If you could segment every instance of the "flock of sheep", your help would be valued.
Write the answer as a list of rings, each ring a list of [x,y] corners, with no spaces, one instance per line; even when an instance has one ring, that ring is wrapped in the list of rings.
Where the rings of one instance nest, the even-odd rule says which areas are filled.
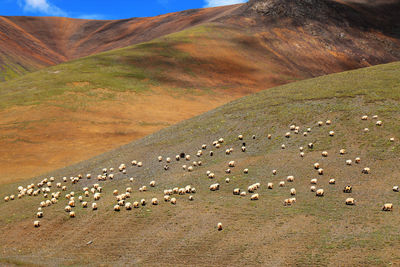
[[[17,192],[17,196],[13,195],[5,196],[4,201],[8,202],[18,198],[22,198],[26,196],[35,197],[41,196],[42,200],[39,205],[36,215],[37,218],[43,218],[45,208],[56,204],[61,200],[65,200],[67,205],[63,208],[68,214],[73,219],[76,215],[73,209],[78,204],[87,209],[90,205],[93,212],[99,208],[97,202],[102,196],[104,190],[100,182],[108,180],[113,180],[116,172],[113,168],[104,168],[97,177],[98,182],[94,183],[89,187],[83,187],[81,191],[77,194],[73,191],[67,193],[67,185],[68,181],[67,177],[63,177],[60,182],[56,182],[54,177],[46,178],[35,184],[30,184],[25,187],[18,185]],[[117,189],[112,192],[116,202],[114,207],[114,211],[118,212],[123,208],[130,210],[141,206],[145,206],[147,202],[144,198],[139,201],[129,202],[133,188],[128,186],[121,194]],[[190,185],[183,187],[174,187],[163,190],[164,197],[164,201],[176,206],[177,198],[173,195],[182,195],[189,194],[188,199],[193,202],[196,189]],[[259,200],[260,196],[258,192],[262,183],[255,183],[248,186],[246,190],[239,188],[233,188],[233,195],[245,197],[250,192],[250,200],[255,201]],[[182,165],[183,171],[192,172],[198,166],[202,166],[203,162],[199,160],[191,162],[191,155],[182,153],[175,156],[175,161],[185,161],[189,163]],[[315,193],[316,197],[323,197],[325,192],[323,188],[317,188],[318,179],[314,178],[310,182],[310,191]],[[293,206],[296,202],[296,189],[291,187],[290,192],[291,197],[283,200],[283,206]],[[289,139],[292,134],[299,134],[300,127],[292,124],[284,136]],[[285,187],[286,183],[294,183],[295,177],[291,175],[286,177],[286,181],[279,181],[279,187]],[[207,145],[203,144],[196,154],[197,158],[201,159],[204,153],[207,149]],[[232,160],[228,162],[225,173],[229,174],[236,165],[235,161]],[[313,167],[319,175],[324,175],[324,170],[317,161]],[[80,174],[78,176],[69,178],[70,184],[77,184],[84,176]],[[224,139],[220,138],[211,144],[218,150],[224,143]],[[209,191],[218,191],[221,187],[219,183],[212,183],[209,187]],[[393,203],[385,203],[382,208],[383,211],[393,211]],[[345,199],[345,205],[356,205],[356,199],[349,197]],[[168,171],[169,165],[172,161],[171,157],[166,157],[163,169]],[[127,167],[126,164],[120,164],[117,171],[125,175]],[[133,160],[130,166],[139,168],[143,166],[142,162]],[[333,124],[329,119],[325,123],[320,120],[317,124],[319,127]],[[352,185],[347,185],[343,190],[344,193],[352,193]],[[211,180],[215,178],[215,174],[211,171],[207,171],[206,176]],[[151,199],[150,203],[155,206],[159,204],[159,200],[155,197]],[[305,148],[300,146],[300,158],[305,156]],[[229,155],[233,153],[234,149],[232,147],[225,150],[225,154]],[[372,171],[366,166],[362,171],[363,174],[368,174]],[[274,189],[274,184],[270,181],[267,185],[267,190]],[[305,136],[309,135],[313,129],[309,128],[302,133]],[[146,185],[142,185],[138,190],[143,192],[148,190]],[[361,158],[357,156],[354,160],[355,164],[361,164]],[[246,143],[242,143],[241,147],[241,152],[246,152]],[[345,165],[353,165],[352,159],[346,159]],[[151,181],[148,185],[152,188],[156,187],[156,181]],[[34,227],[40,227],[40,220],[34,220]],[[340,149],[339,154],[343,156],[347,153],[345,149]],[[221,221],[216,225],[219,231],[223,229]],[[324,150],[321,154],[322,157],[328,157],[328,152]],[[327,134],[331,137],[335,136],[335,131],[329,131]],[[337,182],[333,178],[329,180],[329,184],[333,185]],[[399,186],[394,186],[392,191],[399,192]],[[158,156],[158,162],[164,162],[163,156]],[[245,136],[239,134],[238,139],[242,142]],[[215,154],[211,149],[207,154],[211,157]],[[92,175],[88,174],[84,177],[88,180],[92,179]],[[368,121],[368,116],[364,115],[360,119]],[[382,126],[382,121],[378,120],[376,126]],[[315,144],[309,143],[308,148],[312,149]],[[249,170],[245,168],[242,173],[248,174]],[[277,176],[277,170],[273,169],[272,174]],[[230,179],[226,177],[225,182],[230,184]],[[272,135],[268,134],[266,139],[271,139]],[[133,182],[135,178],[131,177],[128,181]],[[286,149],[285,144],[281,144],[281,148]],[[363,132],[368,132],[369,128],[365,128]],[[389,141],[393,142],[396,140],[392,137]],[[257,139],[254,134],[251,139]],[[372,119],[377,119],[376,114]],[[92,199],[91,205],[88,203]]]

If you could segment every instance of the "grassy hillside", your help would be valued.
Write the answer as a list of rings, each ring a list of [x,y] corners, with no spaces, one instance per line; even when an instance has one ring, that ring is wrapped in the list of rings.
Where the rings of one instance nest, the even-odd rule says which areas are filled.
[[[90,173],[96,178],[102,169],[127,164],[127,174],[116,173],[115,179],[100,183],[104,190],[97,211],[82,209],[77,200],[76,218],[70,219],[63,209],[67,202],[62,196],[57,204],[45,208],[40,228],[33,228],[37,206],[44,196],[22,198],[8,202],[0,201],[0,232],[2,237],[0,261],[9,264],[80,265],[122,265],[155,266],[161,263],[168,266],[185,265],[216,266],[237,265],[298,265],[369,266],[399,264],[400,236],[398,230],[400,194],[392,191],[393,185],[398,185],[400,172],[398,161],[400,154],[400,63],[392,63],[293,83],[263,91],[240,99],[89,160],[33,179],[0,187],[0,197],[15,193],[18,185],[38,182],[45,177],[55,176],[58,183],[62,177]],[[113,212],[113,207],[116,203],[112,191],[117,188],[121,194],[129,185],[134,189],[128,202],[156,197],[161,201],[158,206],[149,205],[128,211]],[[189,185],[197,188],[193,201],[188,201],[188,195],[178,196],[176,206],[162,201],[164,189]],[[244,190],[254,182],[260,182],[259,201],[250,201],[250,194],[244,197],[231,195],[236,186]],[[174,156],[182,152],[190,154],[193,160],[200,160],[204,163],[190,172],[182,170],[182,164],[191,165],[191,161],[175,161]],[[75,191],[75,198],[82,194],[82,187],[94,184],[96,180],[82,179],[78,184],[64,183],[68,188],[66,192]],[[318,178],[317,188],[325,189],[325,197],[319,198],[309,190],[311,178]],[[291,207],[283,207],[283,200],[290,197],[289,188],[295,188],[297,202]],[[292,131],[289,139],[283,137],[292,123],[300,126],[300,135]],[[394,203],[394,212],[381,212],[382,205],[388,202]],[[289,175],[294,175],[295,181],[282,187],[277,185]],[[224,174],[230,159],[236,161],[231,174]],[[200,158],[194,156],[203,143],[209,145]],[[219,191],[212,192],[207,188],[216,181],[222,185]],[[219,149],[212,146],[212,142],[222,137],[226,140]],[[348,196],[356,199],[356,206],[347,206],[343,203]],[[319,175],[312,165],[318,161],[324,170],[324,175]],[[133,159],[144,162],[142,168],[132,167],[130,163]],[[163,169],[167,155],[173,159],[167,172]],[[350,195],[342,192],[344,185],[353,185],[353,191]],[[317,126],[317,121],[332,120],[332,125]],[[214,181],[205,176],[208,169],[216,174]],[[304,159],[299,156],[299,146],[306,146]],[[234,147],[232,155],[225,155],[225,148]],[[222,221],[224,229],[218,232],[215,225]],[[371,174],[361,174],[364,167],[371,168]],[[141,185],[148,186],[148,192],[138,192]],[[274,182],[273,190],[267,190],[267,182]],[[301,134],[309,127],[312,131],[306,137]],[[153,179],[158,183],[153,189],[148,185]],[[157,155],[164,155],[164,162],[157,162]],[[241,152],[242,141],[246,143],[246,153]],[[330,178],[336,179],[336,185],[327,184]],[[351,167],[344,164],[347,159],[353,159]],[[361,121],[361,115],[369,115],[368,121]],[[309,142],[314,142],[314,149],[306,148]],[[341,148],[348,150],[345,155],[338,154]],[[237,140],[238,134],[244,134],[244,141]],[[376,120],[382,120],[383,126],[375,126]],[[356,156],[361,158],[360,164],[353,163]],[[330,154],[325,158],[320,155],[325,150]],[[212,158],[208,154],[211,149],[216,153]],[[328,135],[330,130],[336,131],[334,137]],[[249,174],[243,174],[243,168],[249,168]],[[272,175],[272,169],[277,169],[277,175]],[[230,183],[225,183],[225,177],[230,177]],[[266,138],[268,134],[273,134],[270,140]],[[129,177],[134,177],[134,181],[129,183]],[[92,194],[87,200],[93,202]],[[367,126],[370,132],[363,132]],[[280,149],[283,143],[287,149]]]

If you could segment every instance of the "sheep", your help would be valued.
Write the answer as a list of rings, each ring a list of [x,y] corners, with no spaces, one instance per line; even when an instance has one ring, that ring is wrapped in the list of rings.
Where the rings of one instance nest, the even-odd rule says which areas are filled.
[[[137,165],[137,167],[142,167],[143,165],[143,163],[142,162],[138,162]]]
[[[362,171],[363,174],[369,174],[370,172],[370,168],[369,167],[365,167]]]
[[[152,181],[148,184],[152,187],[155,187],[156,183],[155,181]]]
[[[289,129],[290,127],[290,130],[294,131],[296,128],[296,126],[294,125],[290,125]]]
[[[294,182],[294,176],[287,176],[287,181],[290,182]]]
[[[212,152],[211,150],[209,153],[210,156],[213,156],[214,154],[213,150]]]
[[[222,224],[220,221],[217,225],[217,227],[218,231],[222,231],[223,227],[222,229]]]
[[[193,170],[193,166],[189,166],[187,169],[188,172],[192,172]]]
[[[180,156],[178,155],[175,156],[176,161],[180,161]]]
[[[309,143],[308,146],[311,150],[314,146],[314,144],[313,143]]]
[[[114,190],[113,193],[114,196],[118,195],[118,190]]]
[[[316,196],[321,197],[325,196],[324,195],[324,190],[322,189],[318,189],[316,192]]]
[[[369,128],[365,128],[362,130],[366,133],[369,132]]]
[[[137,165],[137,161],[136,160],[132,160],[131,163],[132,166],[136,166]]]
[[[376,122],[376,126],[382,126],[383,122],[382,124],[382,120],[381,122],[380,120]]]
[[[82,206],[83,208],[87,208],[88,202],[84,201],[83,203],[82,201]]]
[[[329,136],[333,137],[335,134],[335,132],[334,131],[330,131],[329,134]]]
[[[318,126],[322,126],[323,124],[323,122],[322,121],[318,121],[317,125],[318,123]]]
[[[389,140],[390,142],[394,142],[395,140],[394,136],[393,138],[392,136]]]
[[[236,188],[234,189],[233,190],[233,195],[240,195],[240,188]]]
[[[284,181],[280,181],[279,185],[280,187],[284,187],[285,186],[285,182]]]
[[[323,175],[324,171],[324,169],[320,168],[318,170],[318,174],[321,175]]]
[[[113,209],[115,210],[113,211],[119,212],[120,210],[120,206],[119,205],[115,205]]]
[[[352,161],[353,160],[350,159],[346,160],[346,165],[350,165],[348,166],[352,165]]]
[[[326,123],[326,125],[331,125],[331,120],[327,120]]]
[[[273,189],[273,183],[268,183],[267,186],[268,189]]]
[[[359,164],[361,161],[360,157],[356,157],[355,159],[355,163]]]
[[[317,171],[320,167],[320,164],[317,162],[315,164],[314,162],[314,167]]]
[[[158,156],[158,161],[161,162],[163,158],[162,156]]]
[[[315,186],[311,186],[310,189],[311,192],[315,192],[316,191],[316,187]]]
[[[291,133],[289,132],[288,131],[285,135],[286,138],[290,138]]]
[[[327,157],[328,156],[328,152],[326,151],[324,151],[320,154],[324,157]]]
[[[199,161],[197,162],[198,166],[202,166],[202,161]]]
[[[352,186],[345,186],[343,190],[344,193],[351,193],[352,191]]]
[[[217,183],[210,185],[209,189],[212,191],[220,190],[219,189],[220,185]]]
[[[94,200],[96,200],[96,201],[100,199],[101,195],[100,193],[95,193],[94,196]]]
[[[168,195],[164,195],[164,201],[166,202],[170,201],[171,197]]]
[[[230,155],[231,151],[230,149],[226,149],[225,152],[226,155]]]
[[[300,152],[300,157],[304,157],[305,153],[304,152]]]
[[[176,194],[178,193],[179,189],[180,188],[176,187],[174,188],[173,189],[173,193]]]
[[[176,205],[176,198],[171,198],[171,202],[170,200],[171,204]]]
[[[38,221],[34,221],[34,227],[36,228],[40,227],[40,221],[36,220]]]
[[[206,150],[207,146],[206,144],[203,144],[202,147],[203,150]]]
[[[296,198],[288,198],[290,199],[285,199],[284,202],[284,206],[290,206],[296,202]]]
[[[75,202],[76,201],[72,200],[70,201],[69,201],[68,205],[72,207],[75,207]]]
[[[292,195],[296,195],[296,191],[295,188],[291,188],[290,191],[291,196]]]
[[[345,202],[346,205],[355,205],[355,201],[354,198],[347,198]]]
[[[131,210],[132,208],[132,204],[129,202],[128,201],[125,205],[125,209],[127,210]]]
[[[228,164],[229,167],[235,167],[235,161],[230,161]]]
[[[244,146],[241,147],[242,152],[246,152],[246,147]]]
[[[37,216],[38,218],[42,218],[43,217],[43,213],[44,212],[41,211],[37,212]]]
[[[248,174],[249,170],[249,169],[246,168],[243,170],[244,174]]]
[[[192,187],[191,189],[191,193],[196,193],[196,188]]]
[[[317,184],[317,179],[311,179],[310,183],[313,184]]]
[[[367,115],[363,115],[361,118],[361,120],[368,120],[368,116]]]
[[[376,119],[378,118],[378,115],[372,115],[374,116],[371,118]]]
[[[277,174],[277,170],[273,169],[275,170],[272,170],[272,174],[275,175]]]
[[[139,208],[139,203],[140,202],[136,201],[134,202],[133,203],[133,207],[135,208]]]
[[[281,149],[285,149],[286,148],[285,144],[282,144],[281,147]]]
[[[304,137],[308,136],[308,133],[307,132],[303,132],[303,136],[306,136]]]
[[[75,212],[73,211],[72,210],[69,214],[70,219],[71,218],[75,218]]]
[[[187,169],[187,165],[182,165],[182,169],[185,170]]]
[[[391,203],[386,203],[385,205],[384,203],[382,210],[385,211],[392,211],[393,209],[393,204]]]
[[[5,198],[4,196],[4,201],[7,202],[11,199],[9,198],[11,197],[7,196]]]
[[[311,132],[311,128],[307,128],[307,132]]]
[[[393,186],[392,190],[395,192],[399,192],[399,186]]]
[[[259,200],[259,194],[257,193],[255,194],[253,194],[250,199],[251,200]]]
[[[335,178],[334,180],[333,178],[329,180],[329,184],[335,184],[336,183]]]
[[[193,201],[194,199],[195,198],[191,195],[188,197],[189,201]]]
[[[187,161],[190,161],[191,157],[190,155],[186,155],[185,158]]]
[[[67,212],[70,212],[72,209],[70,205],[67,206],[63,209]]]
[[[240,191],[240,196],[246,196],[247,195],[246,191],[242,191],[241,193]]]
[[[252,138],[253,140],[256,139],[256,135],[252,135]]]
[[[83,197],[81,196],[79,196],[78,199],[81,203],[83,201]]]
[[[230,181],[229,177],[228,179],[227,177],[225,180],[226,183],[229,183]]]
[[[125,205],[125,200],[119,200],[118,203],[118,205],[122,207],[123,206]]]
[[[152,198],[151,203],[152,201],[152,205],[158,205],[158,199],[156,198]]]
[[[142,186],[142,191],[147,191],[147,186]]]
[[[56,187],[59,188],[63,187],[62,186],[62,184],[60,183],[56,183]]]
[[[243,140],[243,135],[238,135],[238,139],[241,140]]]
[[[64,177],[62,178],[63,182],[67,182],[67,177]]]
[[[267,136],[267,139],[271,139],[272,137],[271,133],[270,135],[269,133]]]
[[[191,187],[192,186],[188,185],[184,188],[185,192],[186,193],[191,193]]]

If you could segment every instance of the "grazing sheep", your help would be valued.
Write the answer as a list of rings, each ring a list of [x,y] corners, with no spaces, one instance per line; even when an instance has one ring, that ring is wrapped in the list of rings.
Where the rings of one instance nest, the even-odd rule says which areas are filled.
[[[243,170],[244,174],[248,174],[249,170],[246,168]]]
[[[185,158],[187,161],[190,161],[191,157],[190,155],[186,155]]]
[[[68,205],[72,207],[75,207],[75,202],[76,201],[72,200],[70,201],[69,201]]]
[[[362,171],[363,174],[369,174],[370,172],[370,168],[369,167],[365,167]]]
[[[125,205],[125,209],[127,210],[131,210],[132,208],[132,204],[129,202],[128,201]]]
[[[311,184],[317,184],[317,179],[311,179],[310,183],[311,181]]]
[[[386,203],[385,205],[384,203],[382,210],[385,211],[392,211],[393,209],[393,204],[391,203]]]
[[[330,135],[331,137],[335,135],[335,132],[334,131],[330,131],[329,133],[329,137]]]
[[[202,161],[199,161],[197,162],[198,166],[202,166]]]
[[[118,190],[114,190],[113,193],[114,196],[118,195]]]
[[[203,144],[202,147],[203,150],[206,150],[207,146],[206,144]]]
[[[226,155],[230,155],[231,151],[230,149],[226,149],[225,153]]]
[[[37,212],[37,216],[38,218],[42,218],[43,217],[43,213],[44,212],[41,211]]]
[[[73,211],[72,210],[69,214],[70,219],[71,218],[75,218],[75,212]]]
[[[362,130],[366,133],[369,132],[369,128],[364,128],[364,130]]]
[[[246,147],[244,146],[241,147],[242,152],[246,152]]]
[[[63,187],[62,186],[62,184],[60,183],[56,183],[56,187],[59,188]]]
[[[152,198],[152,199],[151,203],[152,201],[152,205],[158,205],[158,199],[156,198]]]
[[[287,181],[290,182],[294,182],[294,176],[287,176]]]
[[[268,183],[267,186],[268,189],[273,189],[273,183]]]
[[[189,201],[193,201],[194,199],[195,198],[191,195],[188,197]]]
[[[348,166],[352,165],[352,160],[348,159],[350,160],[346,160],[346,165],[350,165]]]
[[[164,197],[164,201],[167,202],[171,200],[171,197],[169,195],[165,195]]]
[[[363,120],[368,120],[368,116],[366,115],[364,115],[360,118]]]
[[[79,196],[78,199],[81,203],[83,201],[83,197],[81,196]]]
[[[280,187],[284,187],[285,186],[285,182],[284,181],[280,181],[279,185]]]
[[[172,197],[174,198],[171,198],[171,202],[170,200],[171,204],[176,205],[176,198]]]
[[[355,163],[359,164],[361,161],[360,157],[356,157],[355,159]]]
[[[252,135],[252,138],[253,140],[256,139],[256,135]]]
[[[322,189],[318,189],[316,192],[316,196],[321,197],[325,196],[324,195],[324,190]]]
[[[34,221],[34,227],[36,228],[40,227],[40,221],[36,220],[38,221]]]
[[[290,191],[291,196],[292,195],[296,195],[296,191],[295,188],[291,188]]]
[[[88,204],[88,202],[84,201],[83,203],[82,201],[82,206],[83,208],[87,208]]]
[[[320,164],[317,162],[315,163],[314,164],[314,168],[318,170],[320,168]]]
[[[352,191],[352,186],[345,186],[343,190],[344,193],[351,193]]]
[[[327,120],[326,123],[326,125],[331,125],[331,120]]]
[[[222,229],[222,224],[220,221],[217,225],[218,232],[219,230],[220,232],[223,228]]]
[[[296,198],[288,198],[290,199],[285,199],[284,202],[284,206],[290,206],[296,202]]]
[[[225,180],[226,183],[229,183],[230,181],[229,177],[228,179],[227,177]]]
[[[336,183],[335,178],[334,180],[333,178],[329,180],[329,184],[335,184]]]
[[[158,161],[161,162],[163,158],[162,156],[158,156]]]
[[[377,121],[376,124],[378,126],[382,126],[383,122],[382,124],[382,121]]]
[[[374,116],[371,118],[376,119],[378,118],[378,115],[372,115]]]
[[[290,138],[291,133],[289,132],[288,131],[285,135],[286,138]]]
[[[307,128],[307,132],[311,132],[311,128]]]
[[[185,170],[187,169],[187,165],[182,165],[182,169]]]
[[[240,195],[240,188],[236,188],[234,189],[233,190],[233,195]]]
[[[395,192],[399,192],[399,186],[393,186],[392,190]]]
[[[238,138],[239,140],[243,140],[243,135],[239,135]]]
[[[212,191],[220,190],[219,189],[220,185],[217,183],[210,185],[209,189]]]
[[[191,193],[196,193],[196,188],[192,187],[191,189]]]
[[[240,196],[246,196],[247,195],[246,191],[242,191],[240,194]]]
[[[302,147],[299,147],[299,151],[301,152],[304,151],[304,147],[300,146]]]
[[[346,154],[346,150],[344,149],[340,149],[339,154],[342,155]]]
[[[259,200],[259,194],[257,193],[255,194],[253,194],[250,199],[251,200]]]
[[[156,183],[155,181],[151,181],[149,185],[152,187],[155,187]]]
[[[311,150],[314,146],[314,144],[313,143],[309,143],[308,146]]]
[[[354,198],[347,198],[345,202],[346,205],[355,205],[355,201]]]
[[[277,170],[273,169],[275,170],[272,170],[272,174],[275,175],[277,174]]]
[[[137,165],[137,167],[142,167],[143,165],[143,163],[142,162],[138,162]]]
[[[178,161],[180,160],[180,156],[178,155],[175,156],[177,162]]]
[[[304,152],[300,152],[300,157],[304,157],[305,153]]]
[[[290,125],[290,130],[294,131],[296,128],[296,126],[294,125]]]
[[[285,149],[286,148],[285,144],[282,144],[281,147],[281,149]]]
[[[318,121],[318,126],[322,126],[323,124],[323,122],[322,121]]]
[[[324,151],[320,154],[324,157],[327,157],[328,156],[328,152],[326,151]]]
[[[135,160],[134,159],[131,163],[132,166],[136,166],[137,165],[137,161]]]
[[[307,132],[303,132],[303,136],[308,136],[308,133]]]
[[[271,133],[270,135],[269,133],[267,136],[267,139],[271,139],[272,137]]]
[[[127,187],[126,190],[126,192],[132,193],[132,188],[131,187]]]
[[[229,167],[235,167],[235,161],[230,161],[228,164]]]
[[[67,205],[69,206],[67,206],[64,208],[65,212],[70,212],[72,210],[71,206]]]
[[[224,139],[222,138],[221,137],[218,141],[218,143],[224,143]]]
[[[208,174],[208,178],[212,179],[215,178],[215,174],[211,172]]]
[[[135,208],[139,208],[139,202],[135,201],[134,203],[133,201],[133,207]]]
[[[11,197],[7,196],[5,198],[4,196],[4,201],[7,202],[11,199],[9,198]]]
[[[94,200],[96,200],[96,201],[100,199],[101,195],[100,193],[95,193],[94,196]]]
[[[315,192],[316,191],[316,187],[315,186],[311,186],[310,189],[311,192]]]
[[[318,170],[318,174],[321,175],[323,175],[324,171],[322,168],[319,168]]]
[[[187,168],[188,172],[192,172],[193,170],[193,166],[190,166]]]
[[[119,212],[120,210],[120,205],[115,205],[114,207],[114,211]]]

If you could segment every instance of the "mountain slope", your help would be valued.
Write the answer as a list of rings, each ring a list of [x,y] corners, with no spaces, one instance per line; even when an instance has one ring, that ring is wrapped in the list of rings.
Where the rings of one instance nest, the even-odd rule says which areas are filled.
[[[0,16],[0,81],[9,79],[44,67],[58,64],[66,61],[101,52],[151,40],[164,35],[182,30],[186,28],[210,21],[234,11],[238,6],[226,6],[213,8],[183,11],[147,18],[136,18],[110,21],[104,20],[88,20],[52,17],[18,17]]]
[[[75,163],[124,144],[158,130],[211,109],[241,96],[282,84],[326,74],[400,59],[400,43],[386,27],[386,21],[378,23],[373,15],[363,16],[370,27],[361,30],[358,17],[352,23],[351,16],[345,16],[343,24],[331,24],[337,7],[327,3],[324,8],[333,11],[327,18],[327,22],[294,17],[278,19],[252,10],[250,4],[226,8],[236,10],[228,16],[221,16],[213,22],[200,25],[141,44],[80,59],[46,69],[0,84],[0,152],[5,156],[0,163],[2,183],[28,177]],[[356,11],[345,9],[344,14],[352,14]],[[297,13],[303,7],[298,6]]]
[[[33,228],[34,214],[43,196],[28,197],[0,203],[1,262],[14,264],[75,265],[140,265],[153,266],[161,264],[175,266],[178,260],[181,265],[215,266],[272,265],[338,266],[399,265],[400,236],[397,231],[400,215],[398,211],[399,193],[391,191],[394,185],[398,185],[400,145],[400,62],[388,64],[301,81],[263,91],[237,100],[201,115],[89,160],[24,182],[0,186],[1,197],[15,193],[17,186],[37,182],[52,175],[60,182],[61,178],[91,173],[92,181],[85,178],[76,184],[62,183],[67,186],[58,203],[45,208],[40,228]],[[63,209],[67,203],[64,194],[74,191],[76,200],[83,193],[81,188],[97,183],[96,176],[102,172],[102,168],[118,167],[121,163],[127,164],[127,175],[116,171],[114,179],[99,183],[103,189],[98,211],[83,209],[77,200],[76,218],[70,219]],[[158,206],[149,205],[128,211],[113,212],[116,202],[113,189],[123,193],[126,187],[132,187],[130,202],[157,197],[160,202]],[[174,195],[177,199],[176,205],[163,201],[163,189],[188,186],[197,188],[193,201],[188,201],[188,195]],[[246,191],[247,186],[260,181],[259,201],[250,201],[250,192],[244,197],[232,196],[232,190],[238,187]],[[325,189],[325,196],[320,198],[310,191],[311,178],[318,178],[317,188]],[[295,188],[297,201],[292,207],[283,207],[283,200],[290,197],[290,188]],[[300,126],[300,134],[285,138],[291,124]],[[189,166],[198,159],[204,163],[190,172],[181,169],[183,164]],[[191,161],[175,161],[175,155],[182,152],[192,155]],[[148,187],[148,191],[139,193],[138,188],[152,181],[156,180],[156,187]],[[394,204],[394,212],[381,212],[382,205],[389,202]],[[211,143],[221,137],[225,140],[220,149],[213,147]],[[348,196],[356,199],[356,206],[347,206],[343,203]],[[319,175],[312,165],[318,161],[324,170],[324,175]],[[195,156],[203,143],[209,145],[200,158]],[[224,172],[232,159],[236,162],[229,175]],[[211,192],[208,185],[219,182],[220,190]],[[131,166],[131,160],[143,161],[143,168]],[[347,184],[353,187],[352,194],[345,194],[342,190]],[[166,156],[172,158],[168,171],[164,170]],[[215,173],[215,179],[206,178],[207,169]],[[317,126],[317,122],[331,120],[331,125]],[[305,147],[305,157],[299,157],[299,146]],[[216,224],[222,221],[223,231],[217,231]],[[91,193],[86,199],[90,206],[94,199]],[[225,155],[225,149],[234,148],[232,155]],[[360,172],[367,166],[371,171],[368,175]],[[292,183],[286,181],[289,174],[296,178]],[[266,187],[270,181],[276,186],[271,190]],[[356,156],[361,158],[360,165],[353,162]],[[309,126],[311,130],[306,137],[302,134]],[[245,153],[240,150],[244,141],[247,149]],[[328,151],[328,157],[321,157],[321,151]],[[332,177],[337,181],[334,185],[327,183]],[[342,148],[347,150],[345,156],[338,153]],[[277,187],[283,179],[286,183],[285,187]],[[306,148],[310,141],[314,143],[313,149]],[[369,115],[368,121],[361,120],[362,115]],[[377,120],[382,120],[383,126],[375,126]],[[157,159],[159,154],[165,158],[161,163]],[[244,135],[243,141],[237,139],[239,133]],[[351,166],[346,165],[347,158],[353,161]],[[249,174],[243,174],[243,168],[249,168]],[[333,137],[329,136],[331,129],[336,133]],[[51,193],[60,190],[52,186]],[[231,178],[229,183],[224,182],[226,177]],[[209,157],[210,149],[216,153]],[[277,175],[272,174],[273,169],[277,169]],[[394,143],[388,140],[394,136]]]

